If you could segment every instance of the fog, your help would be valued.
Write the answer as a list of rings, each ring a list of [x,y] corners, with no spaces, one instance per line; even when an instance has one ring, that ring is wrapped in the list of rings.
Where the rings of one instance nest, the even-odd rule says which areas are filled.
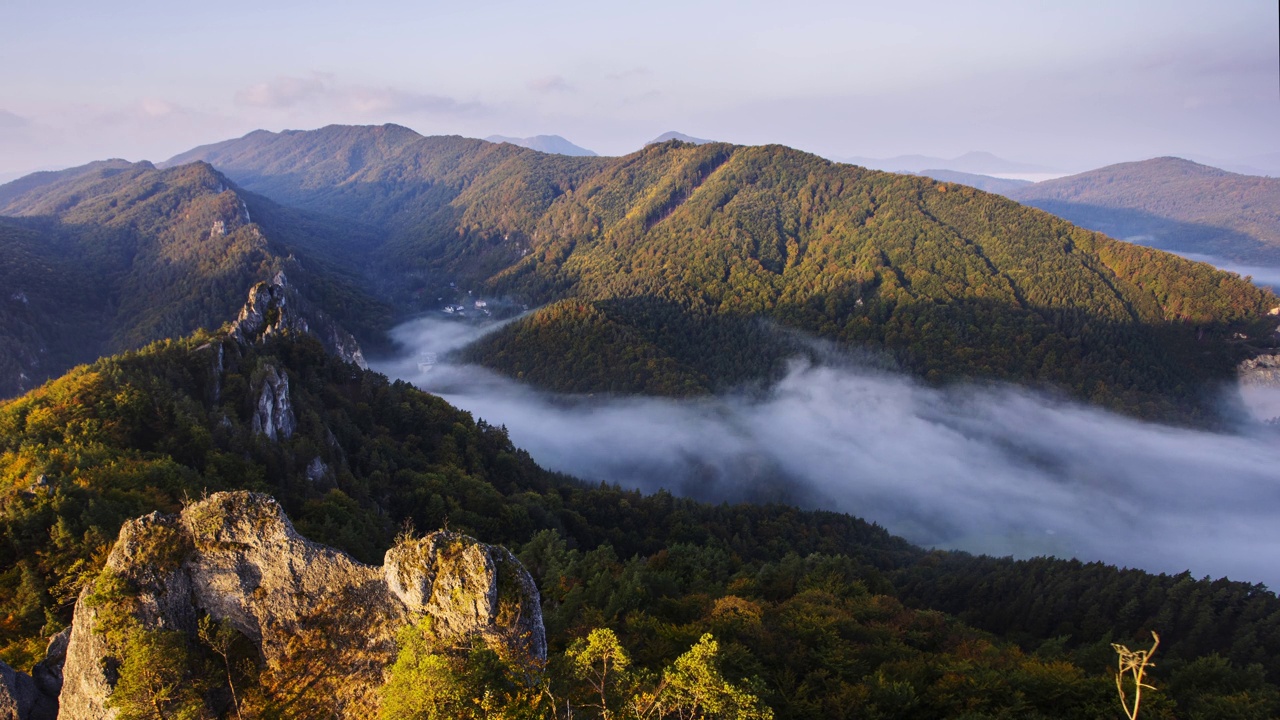
[[[1162,246],[1152,234],[1130,236],[1123,238],[1125,241],[1165,251],[1193,261],[1204,262],[1226,272],[1231,272],[1250,279],[1256,285],[1275,292],[1280,292],[1280,266],[1248,264],[1220,256],[1183,251]]]
[[[550,469],[648,491],[660,489],[708,500],[778,500],[857,515],[921,545],[1021,557],[1049,554],[1164,572],[1181,572],[1280,585],[1280,433],[1266,426],[1225,435],[1150,424],[1007,386],[926,387],[904,377],[837,359],[819,364],[795,361],[782,381],[768,393],[693,400],[575,397],[543,393],[478,367],[448,363],[445,354],[492,328],[432,317],[397,327],[394,336],[410,350],[408,356],[375,364],[375,369],[410,381],[493,424],[506,426],[513,441]],[[421,365],[427,352],[438,354],[432,366]]]
[[[1212,255],[1187,252],[1169,251],[1191,260],[1207,263],[1225,271],[1236,273],[1243,277],[1250,277],[1253,283],[1262,287],[1275,291],[1280,291],[1280,267],[1261,265],[1242,264],[1228,259]]]

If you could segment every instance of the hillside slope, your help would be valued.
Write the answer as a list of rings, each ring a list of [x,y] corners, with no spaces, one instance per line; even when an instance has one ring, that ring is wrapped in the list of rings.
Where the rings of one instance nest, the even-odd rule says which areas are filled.
[[[1280,179],[1240,175],[1172,156],[1138,162],[1124,163],[1024,187],[1008,193],[1009,197],[1118,238],[1141,237],[1145,243],[1173,250],[1219,256],[1236,261],[1263,264],[1280,264]]]
[[[263,336],[203,333],[92,363],[0,408],[0,659],[23,670],[40,658],[46,636],[68,623],[72,602],[98,575],[125,520],[155,511],[174,513],[206,492],[243,489],[274,494],[303,535],[375,563],[407,527],[448,529],[512,547],[539,586],[550,654],[556,657],[594,628],[609,627],[632,649],[637,668],[658,669],[710,631],[721,641],[724,674],[750,683],[779,718],[886,714],[909,706],[914,716],[951,717],[980,708],[990,716],[1092,718],[1105,715],[1114,703],[1109,641],[1142,642],[1151,628],[1163,633],[1161,690],[1150,695],[1152,717],[1179,717],[1179,707],[1251,708],[1262,716],[1279,711],[1280,601],[1265,589],[1238,583],[1152,575],[1054,560],[1018,562],[921,551],[854,517],[774,506],[718,506],[582,483],[545,472],[509,442],[504,432],[413,388],[335,360],[308,336],[282,331]],[[324,713],[328,684],[299,683],[296,706]],[[321,643],[298,647],[322,654],[303,673],[330,666],[348,646]],[[944,605],[974,626],[1000,628],[1026,650],[927,608]],[[1064,612],[1084,614],[1089,620],[1064,630]],[[182,548],[153,543],[161,559]]]
[[[30,177],[0,188],[0,225],[0,277],[8,291],[0,310],[0,390],[8,396],[63,372],[73,364],[138,347],[155,340],[187,334],[198,327],[215,328],[235,317],[247,288],[287,269],[296,286],[341,323],[351,325],[361,337],[376,341],[388,313],[364,289],[356,256],[366,254],[378,238],[353,226],[337,226],[240,190],[208,164],[196,163],[159,171],[148,163],[110,162]]]
[[[1266,312],[1280,301],[1240,279],[1166,254],[1119,243],[998,197],[963,187],[836,164],[787,148],[665,142],[621,158],[570,158],[458,138],[412,136],[388,126],[246,136],[202,155],[248,187],[302,207],[380,227],[390,237],[373,255],[402,309],[428,308],[465,290],[502,295],[533,305],[561,302],[489,339],[472,357],[493,367],[560,390],[684,393],[714,390],[770,376],[790,349],[787,340],[771,340],[760,320],[892,357],[901,366],[928,379],[997,378],[1059,387],[1104,405],[1164,418],[1196,413],[1206,381],[1225,379],[1248,348],[1228,341],[1239,334],[1270,343]],[[601,353],[618,361],[598,364]]]

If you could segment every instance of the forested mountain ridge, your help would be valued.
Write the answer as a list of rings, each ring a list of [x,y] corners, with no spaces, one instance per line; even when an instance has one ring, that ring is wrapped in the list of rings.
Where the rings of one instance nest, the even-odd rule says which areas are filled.
[[[1005,193],[1013,199],[1051,212],[1075,223],[1122,238],[1142,236],[1145,243],[1173,250],[1219,256],[1243,262],[1274,264],[1280,262],[1280,179],[1238,174],[1175,157],[1166,157],[1113,165],[1067,177],[1041,182]]]
[[[1031,185],[1031,181],[996,177],[986,175],[942,169],[926,169],[910,173],[933,178],[940,182],[954,183],[974,187],[981,190],[1007,196],[1013,191]]]
[[[304,535],[375,563],[408,521],[425,530],[447,527],[515,550],[541,590],[550,654],[556,658],[599,626],[614,629],[639,669],[662,667],[710,631],[720,641],[720,666],[727,677],[750,688],[781,718],[909,714],[913,717],[999,716],[1090,718],[1108,715],[1115,704],[1110,641],[1141,642],[1151,628],[1166,634],[1159,687],[1144,705],[1151,717],[1213,716],[1214,712],[1252,712],[1265,717],[1280,710],[1276,657],[1280,656],[1280,600],[1264,589],[1239,583],[1158,576],[1053,560],[1012,562],[920,550],[868,523],[843,515],[773,506],[718,506],[582,483],[543,471],[507,439],[505,432],[412,387],[340,362],[311,338],[286,331],[264,337],[202,332],[94,363],[0,407],[0,659],[24,670],[40,656],[45,637],[69,622],[70,603],[101,568],[122,522],[155,510],[172,513],[207,491],[246,489],[274,494]],[[1005,592],[1002,588],[1034,588],[1048,579],[1053,588],[1084,586],[1107,590],[1098,598]],[[1090,621],[1064,630],[1057,607],[1075,597]],[[946,606],[975,626],[998,628],[1022,648],[926,608]],[[288,411],[271,417],[280,432],[267,434],[263,398]],[[324,709],[322,698],[299,695],[295,707]]]
[[[0,187],[0,220],[0,241],[4,248],[0,277],[7,292],[0,310],[0,381],[7,396],[64,372],[71,365],[204,327],[215,328],[235,317],[248,287],[287,269],[296,286],[341,323],[350,324],[362,338],[376,340],[389,313],[362,288],[367,283],[350,269],[377,239],[370,233],[321,221],[241,190],[204,162],[159,171],[150,164],[113,161],[28,178]]]
[[[382,228],[390,236],[373,261],[395,285],[399,307],[426,307],[451,293],[450,284],[539,304],[560,302],[490,338],[470,356],[498,369],[556,389],[673,393],[706,392],[776,373],[786,342],[771,342],[759,319],[891,356],[901,366],[928,379],[995,378],[1058,387],[1103,405],[1160,418],[1196,416],[1204,382],[1225,379],[1249,348],[1225,341],[1239,334],[1267,344],[1273,329],[1265,314],[1280,301],[1236,277],[1173,256],[1120,243],[994,196],[964,187],[836,164],[782,146],[662,143],[621,158],[568,158],[458,138],[414,138],[394,128],[325,128],[311,133],[255,134],[202,155],[248,186],[288,202]],[[591,361],[601,351],[619,358],[612,368]],[[589,349],[571,338],[593,338]]]

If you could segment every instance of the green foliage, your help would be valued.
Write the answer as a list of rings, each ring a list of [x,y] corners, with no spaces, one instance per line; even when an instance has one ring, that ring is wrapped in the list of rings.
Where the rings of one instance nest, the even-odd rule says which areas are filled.
[[[404,128],[326,128],[310,133],[262,133],[195,152],[254,189],[291,204],[376,226],[390,238],[364,257],[379,270],[379,283],[403,310],[437,306],[470,289],[549,306],[485,339],[469,358],[549,388],[577,392],[693,394],[773,377],[791,347],[759,325],[762,319],[888,358],[930,382],[985,377],[1059,389],[1099,405],[1166,420],[1209,421],[1216,411],[1201,393],[1205,382],[1228,379],[1236,362],[1272,337],[1265,313],[1280,300],[1234,276],[1173,256],[1120,243],[994,195],[961,186],[836,164],[787,148],[659,143],[622,158],[572,158],[460,138],[421,138]]]
[[[208,688],[207,680],[211,669],[203,663],[195,663],[188,634],[172,630],[145,630],[138,628],[130,633],[122,653],[124,659],[118,669],[118,679],[106,706],[114,710],[120,720],[193,720],[215,717],[205,705],[204,696]]]
[[[451,658],[444,654],[435,652],[427,631],[420,627],[406,626],[398,637],[399,648],[397,658],[390,670],[388,680],[383,689],[381,716],[384,720],[434,720],[448,718],[472,717],[475,713],[469,713],[475,696],[468,693]]]
[[[756,696],[726,681],[716,666],[719,645],[711,635],[705,633],[690,650],[682,655],[663,673],[662,682],[648,697],[635,704],[648,705],[655,709],[652,713],[642,712],[641,716],[737,720],[772,720],[773,714]]]
[[[479,640],[461,648],[437,648],[425,618],[416,626],[405,626],[398,638],[398,655],[388,674],[388,679],[382,690],[380,717],[386,720],[442,720],[448,718],[492,718],[496,720],[516,720],[549,717],[548,697],[541,686],[541,670],[515,658],[503,658]]]
[[[591,699],[583,705],[597,711],[602,718],[616,717],[623,707],[635,705],[622,696],[630,689],[626,674],[631,660],[613,632],[605,627],[591,630],[589,635],[574,642],[565,652],[570,674],[589,689]]]
[[[441,648],[434,645],[429,627],[407,626],[400,635],[398,656],[382,689],[382,719],[433,720],[437,718],[535,718],[548,720],[595,717],[603,719],[658,720],[669,718],[709,720],[771,720],[774,714],[754,695],[725,680],[718,667],[718,643],[708,633],[658,675],[631,672],[629,656],[611,629],[598,627],[569,646],[561,662],[552,662],[546,669],[514,658],[505,658],[478,642],[459,648]]]
[[[359,337],[377,344],[389,318],[386,307],[363,290],[353,257],[378,242],[361,228],[341,227],[241,192],[208,165],[197,164],[161,171],[146,163],[92,165],[57,174],[57,179],[34,188],[17,182],[0,200],[0,213],[21,217],[0,219],[0,287],[7,288],[0,309],[0,396],[11,396],[101,355],[135,349],[152,341],[186,335],[199,328],[215,328],[236,317],[248,288],[284,269],[309,300],[322,308],[321,316],[349,325]]]
[[[1261,587],[1050,560],[1019,562],[918,550],[873,525],[842,515],[775,506],[710,506],[660,493],[648,496],[546,473],[510,443],[506,433],[411,387],[335,361],[310,337],[284,337],[249,347],[203,333],[83,367],[0,408],[0,658],[28,666],[48,629],[65,625],[80,589],[97,577],[90,603],[129,609],[134,579],[98,573],[123,521],[157,510],[173,512],[206,490],[249,489],[273,493],[306,535],[377,564],[406,519],[418,527],[444,526],[514,548],[539,585],[553,658],[598,628],[611,628],[630,659],[628,670],[643,687],[656,688],[664,670],[709,632],[718,640],[717,666],[725,681],[772,708],[776,717],[935,716],[1097,717],[1115,709],[1109,659],[1095,651],[1154,626],[1165,636],[1160,672],[1177,673],[1195,659],[1217,652],[1243,683],[1229,702],[1266,708],[1278,678],[1248,669],[1278,667],[1280,600]],[[200,642],[198,627],[187,628],[189,657],[216,686],[205,693],[211,709],[323,718],[327,667],[349,666],[378,677],[382,670],[340,653],[367,604],[354,597],[318,614],[314,631],[297,639],[297,662],[290,668],[244,670],[218,653],[219,642]],[[251,431],[262,367],[268,363],[287,375],[298,431],[273,443]],[[501,670],[506,660],[478,653],[473,660],[485,688],[508,688],[516,707],[537,707],[546,685],[524,681],[524,669]],[[1215,701],[1192,676],[1143,701],[1143,716]],[[317,456],[331,468],[331,479],[316,484],[305,473]],[[418,653],[405,662],[423,672],[444,667]],[[551,668],[554,697],[582,701],[555,684],[570,681]],[[151,556],[162,564],[173,562],[159,542]],[[117,647],[130,638],[127,621],[118,625]],[[473,672],[450,654],[452,672]],[[224,373],[212,372],[221,346]]]

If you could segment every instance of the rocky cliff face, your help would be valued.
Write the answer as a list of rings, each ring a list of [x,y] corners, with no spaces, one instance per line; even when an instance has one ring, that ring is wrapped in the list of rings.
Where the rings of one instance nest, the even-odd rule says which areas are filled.
[[[261,434],[272,440],[286,439],[292,436],[297,424],[289,394],[288,375],[277,370],[275,366],[269,364],[264,367],[265,373],[259,393],[259,398],[252,420],[253,433]]]
[[[231,336],[242,342],[249,343],[286,332],[311,333],[318,337],[328,350],[347,362],[356,364],[363,369],[368,368],[359,344],[352,335],[330,320],[325,313],[307,304],[289,283],[284,272],[278,272],[270,283],[262,282],[251,288],[246,304],[230,327]]]
[[[1240,397],[1246,410],[1255,420],[1280,427],[1280,354],[1263,354],[1242,362],[1236,367]]]
[[[46,653],[46,658],[35,666],[30,674],[17,671],[0,661],[0,720],[55,720],[58,714],[58,698],[63,682],[62,670],[70,635],[70,627],[51,638]]]
[[[1236,369],[1241,385],[1280,388],[1280,355],[1274,354],[1264,354],[1242,362]]]
[[[171,516],[154,513],[125,524],[103,572],[124,580],[131,593],[130,612],[141,628],[194,631],[201,616],[226,622],[258,649],[264,674],[286,672],[308,649],[308,639],[322,640],[329,675],[342,679],[335,687],[331,705],[338,718],[374,718],[384,669],[395,659],[397,632],[424,619],[442,644],[478,637],[504,650],[545,658],[546,648],[538,594],[530,576],[509,552],[455,533],[441,532],[402,542],[388,551],[384,567],[365,566],[342,553],[299,536],[275,500],[257,493],[218,493]],[[117,679],[113,670],[123,661],[118,648],[112,648],[87,589],[77,603],[66,656],[59,718],[66,720],[103,720],[116,716],[106,704]]]

